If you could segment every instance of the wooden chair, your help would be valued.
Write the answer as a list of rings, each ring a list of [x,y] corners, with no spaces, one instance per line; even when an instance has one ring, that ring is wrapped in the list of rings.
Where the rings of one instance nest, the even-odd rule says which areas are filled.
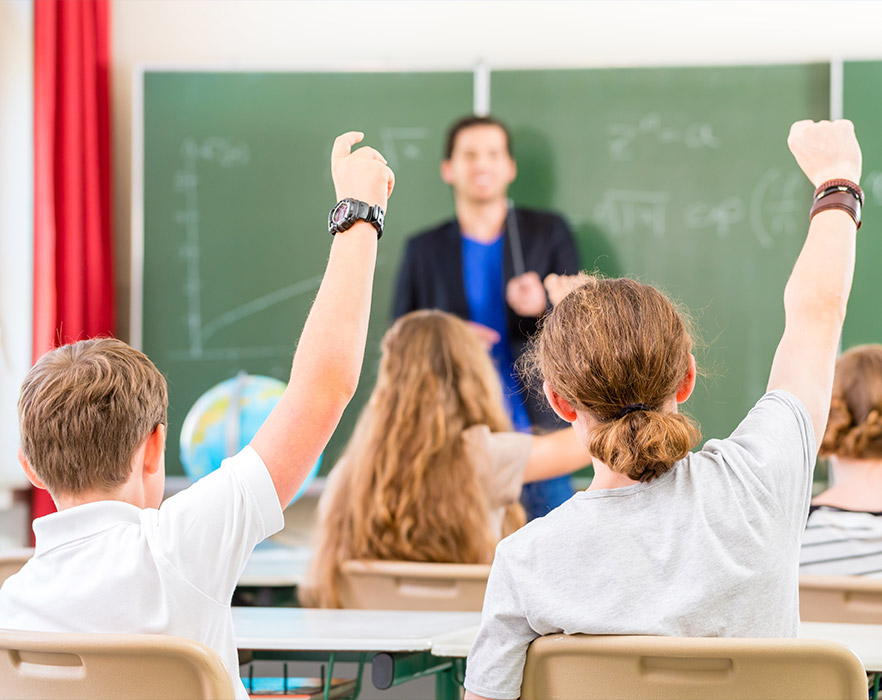
[[[649,700],[787,699],[812,700],[866,700],[868,692],[865,670],[857,656],[845,646],[829,641],[801,639],[679,638],[674,637],[552,635],[534,640],[527,654],[520,700],[581,700],[639,698]]]
[[[490,565],[410,562],[398,561],[351,561],[343,564],[341,568],[340,594],[344,608],[396,610],[481,611]]]
[[[19,549],[0,550],[0,586],[8,578],[19,571],[29,559],[33,556],[34,548],[17,548]]]
[[[800,618],[805,621],[875,624],[882,624],[882,579],[875,579],[853,576],[835,576],[799,575]]]
[[[154,700],[158,698],[171,698],[183,700],[226,700],[235,697],[233,682],[219,655],[207,647],[195,641],[163,635],[42,633],[2,629],[0,633],[0,700],[52,700],[64,698],[89,698],[93,700]]]

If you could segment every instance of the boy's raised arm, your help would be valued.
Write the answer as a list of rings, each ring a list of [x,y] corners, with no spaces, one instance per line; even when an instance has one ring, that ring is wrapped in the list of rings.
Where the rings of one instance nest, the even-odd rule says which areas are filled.
[[[327,268],[314,303],[302,331],[293,360],[290,382],[280,401],[250,443],[266,465],[283,508],[289,503],[332,435],[357,386],[365,349],[377,248],[377,231],[371,224],[360,221],[347,230],[339,232],[333,238]],[[368,147],[351,150],[364,136],[358,132],[349,132],[336,138],[331,155],[332,174],[338,199],[352,198],[385,208],[394,185],[394,176],[381,154]]]
[[[784,389],[797,396],[805,405],[812,420],[817,446],[821,443],[828,417],[835,360],[853,276],[855,256],[856,224],[850,214],[843,210],[829,209],[817,214],[811,221],[807,238],[785,289],[785,329],[772,364],[768,389]],[[834,179],[846,179],[858,185],[861,174],[861,154],[851,121],[841,120],[833,122],[800,121],[792,125],[788,144],[801,168],[815,187]]]

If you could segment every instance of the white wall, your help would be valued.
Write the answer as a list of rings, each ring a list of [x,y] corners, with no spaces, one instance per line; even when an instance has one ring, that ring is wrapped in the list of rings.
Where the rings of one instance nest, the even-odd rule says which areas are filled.
[[[32,265],[32,63],[32,0],[0,0],[0,259],[2,266],[0,273],[0,511],[6,507],[6,490],[12,486],[22,486],[27,483],[16,459],[18,441],[16,403],[20,384],[31,363]]]
[[[595,2],[523,1],[402,1],[186,0],[117,0],[114,6],[114,104],[118,278],[121,334],[127,327],[129,267],[131,135],[131,74],[137,64],[219,67],[312,67],[343,66],[350,68],[421,67],[471,67],[481,60],[493,67],[532,67],[727,64],[826,61],[837,55],[849,58],[882,58],[882,2],[825,1],[750,1],[694,0],[690,2],[604,0]]]

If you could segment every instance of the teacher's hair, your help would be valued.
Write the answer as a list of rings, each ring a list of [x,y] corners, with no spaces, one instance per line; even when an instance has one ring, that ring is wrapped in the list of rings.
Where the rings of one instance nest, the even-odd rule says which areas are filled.
[[[466,563],[490,563],[498,537],[491,530],[486,499],[461,435],[469,426],[487,425],[493,433],[513,430],[503,404],[501,386],[490,357],[466,323],[445,311],[421,310],[402,316],[384,336],[377,383],[358,420],[354,433],[330,478],[328,498],[322,500],[316,549],[307,578],[305,604],[324,607],[341,607],[338,576],[341,563],[354,559]],[[520,522],[510,524],[523,525],[523,510],[516,507]]]
[[[855,459],[882,459],[882,345],[873,344],[854,347],[844,353],[836,362],[829,418],[820,451],[822,456],[836,456]]]
[[[511,134],[509,129],[502,121],[490,116],[486,116],[469,115],[458,119],[448,130],[445,144],[444,159],[449,160],[452,156],[454,150],[456,139],[460,132],[467,128],[479,126],[494,126],[503,130],[506,138],[506,145],[509,156],[513,156]]]
[[[585,275],[583,284],[565,296],[546,318],[538,335],[526,357],[526,367],[577,410],[586,412],[597,421],[589,436],[588,448],[590,453],[613,470],[637,481],[650,481],[667,471],[697,444],[700,434],[697,426],[687,415],[663,410],[689,372],[692,343],[686,319],[663,294],[653,287],[628,279],[604,279]],[[637,404],[644,404],[648,409],[623,413],[622,409]]]

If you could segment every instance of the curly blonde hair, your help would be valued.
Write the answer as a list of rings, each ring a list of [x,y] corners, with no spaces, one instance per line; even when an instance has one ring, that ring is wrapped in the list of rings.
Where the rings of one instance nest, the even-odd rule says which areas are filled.
[[[820,451],[821,456],[837,456],[856,459],[882,459],[882,345],[870,344],[855,347],[842,354],[836,363],[830,412]]]
[[[334,483],[320,509],[317,547],[308,573],[304,603],[324,607],[340,607],[339,572],[341,563],[354,559],[369,559],[464,563],[490,562],[497,538],[489,526],[488,505],[462,439],[465,429],[482,424],[497,432],[513,430],[503,404],[500,381],[490,358],[467,323],[441,311],[415,311],[400,318],[384,336],[377,383],[330,481]],[[514,519],[523,525],[523,512],[518,505]]]

